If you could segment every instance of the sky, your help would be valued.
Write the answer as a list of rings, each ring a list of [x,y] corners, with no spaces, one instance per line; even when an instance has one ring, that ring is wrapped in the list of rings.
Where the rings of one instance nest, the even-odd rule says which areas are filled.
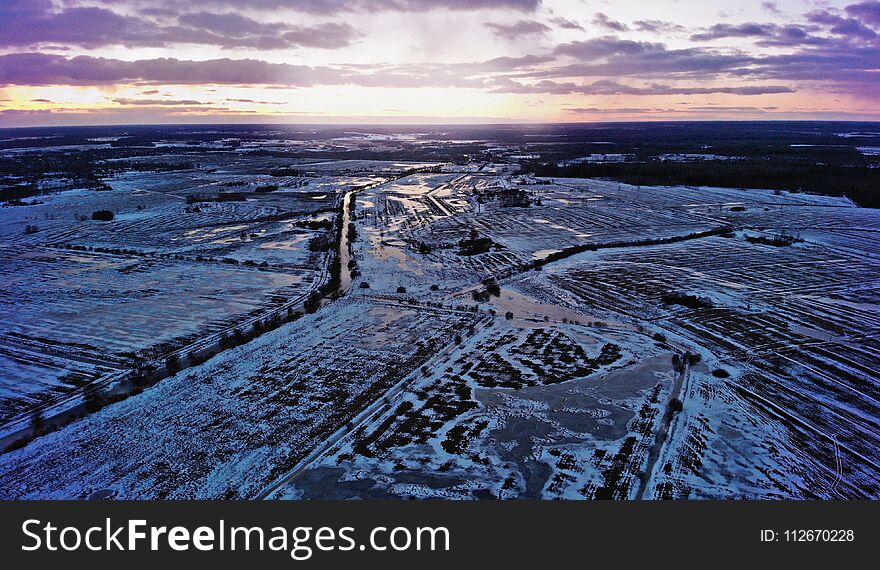
[[[469,123],[676,120],[880,120],[880,0],[849,1],[573,0],[0,0],[0,127],[55,125],[172,123]]]

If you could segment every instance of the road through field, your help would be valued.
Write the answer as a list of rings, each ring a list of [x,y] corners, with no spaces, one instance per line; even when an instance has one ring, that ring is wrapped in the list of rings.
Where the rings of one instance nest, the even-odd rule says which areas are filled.
[[[673,385],[673,389],[667,402],[662,420],[657,432],[655,441],[649,452],[647,466],[640,474],[640,481],[639,488],[636,495],[636,499],[642,499],[647,486],[655,469],[656,463],[660,456],[664,445],[668,437],[670,427],[676,414],[672,407],[672,402],[679,400],[682,388],[687,378],[689,371],[689,367],[685,359],[684,368],[675,377]]]

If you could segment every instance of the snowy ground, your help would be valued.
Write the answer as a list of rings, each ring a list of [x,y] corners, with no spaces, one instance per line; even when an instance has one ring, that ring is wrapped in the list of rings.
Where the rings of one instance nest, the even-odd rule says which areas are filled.
[[[337,428],[350,420],[361,407],[378,399],[402,376],[417,370],[433,351],[450,344],[455,330],[471,325],[473,316],[437,311],[393,310],[366,302],[338,301],[332,311],[322,311],[291,323],[164,381],[154,387],[34,441],[25,448],[0,455],[0,493],[5,498],[83,498],[107,488],[120,498],[223,498],[255,496],[274,477],[288,469]]]
[[[359,196],[358,268],[372,291],[403,300],[410,296],[497,312],[495,325],[464,337],[457,349],[420,380],[298,471],[273,497],[611,498],[828,498],[877,496],[877,376],[871,364],[876,358],[877,306],[876,211],[853,208],[847,200],[788,193],[699,188],[638,188],[597,180],[561,180],[531,188],[542,203],[528,208],[503,208],[466,199],[470,191],[503,183],[486,175],[446,179],[432,192],[392,184]],[[521,265],[567,246],[685,235],[721,226],[736,227],[734,234],[666,245],[628,247],[584,253],[531,272]],[[455,244],[475,229],[504,248],[469,258],[456,255]],[[490,274],[500,277],[500,295],[478,304],[469,297]],[[750,242],[747,236],[773,236],[780,232],[804,239],[786,248]],[[690,308],[661,301],[668,292],[699,297],[707,306]],[[589,366],[607,345],[619,346],[619,355],[605,366]],[[697,355],[682,372],[676,370],[671,358],[686,353]],[[417,253],[413,239],[432,244],[431,253]]]
[[[290,163],[265,159],[244,160],[237,154],[171,155],[170,162],[201,160],[199,168],[158,172],[122,172],[105,180],[109,189],[67,189],[0,208],[0,356],[7,365],[0,368],[0,423],[28,417],[31,409],[44,409],[106,376],[109,370],[135,367],[142,358],[161,363],[168,353],[184,350],[209,335],[231,331],[306,296],[326,279],[333,221],[342,193],[355,186],[386,180],[388,173],[412,167],[396,162],[320,161],[321,176],[274,176],[270,174]],[[92,220],[92,213],[103,209],[113,213],[113,221]],[[256,192],[259,186],[279,186],[274,192]],[[327,248],[311,247],[316,240],[325,240]]]
[[[352,285],[343,296],[305,317],[0,457],[0,486],[4,498],[83,497],[107,488],[119,498],[185,497],[362,498],[877,498],[880,494],[877,361],[880,299],[879,214],[841,199],[782,192],[690,187],[634,187],[602,180],[537,180],[516,174],[515,165],[460,165],[414,174],[358,191],[353,205]],[[158,259],[126,290],[134,290],[155,273],[163,284],[175,281],[165,275],[197,255],[240,259],[240,266],[221,265],[199,279],[231,289],[222,301],[260,304],[257,293],[295,286],[316,260],[302,251],[304,227],[265,218],[284,203],[326,215],[328,176],[377,182],[381,174],[419,166],[371,161],[316,161],[295,166],[316,173],[315,181],[239,202],[217,203],[194,215],[223,217],[224,227],[177,224],[180,188],[124,188],[156,202],[120,215],[122,222],[180,238],[173,247],[184,259]],[[533,270],[533,261],[573,246],[631,243],[692,235],[722,227],[731,232],[670,243],[617,246],[578,253]],[[158,286],[171,314],[186,309],[194,324],[223,313],[208,300],[173,307],[174,292]],[[82,252],[66,250],[38,253],[60,267]],[[521,189],[531,205],[510,207],[503,199]],[[780,233],[797,238],[784,247],[762,244]],[[119,259],[100,256],[101,271],[118,271]],[[48,221],[53,241],[62,241],[64,225]],[[241,266],[246,259],[267,261],[267,268]],[[99,226],[83,235],[102,244]],[[29,374],[17,356],[16,379]],[[37,243],[16,231],[13,243]],[[140,308],[155,316],[162,311],[147,304]],[[469,252],[467,240],[487,247]],[[62,334],[61,324],[41,334]],[[45,383],[60,382],[47,370]],[[32,317],[15,326],[36,326]]]

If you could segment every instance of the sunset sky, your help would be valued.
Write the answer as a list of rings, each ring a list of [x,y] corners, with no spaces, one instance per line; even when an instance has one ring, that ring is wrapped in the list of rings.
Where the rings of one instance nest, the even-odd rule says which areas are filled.
[[[700,119],[813,119],[880,120],[880,0],[853,2],[798,0],[720,2],[711,0],[597,1],[573,0],[161,0],[0,0],[0,126],[130,123],[276,122],[281,123],[430,123]]]

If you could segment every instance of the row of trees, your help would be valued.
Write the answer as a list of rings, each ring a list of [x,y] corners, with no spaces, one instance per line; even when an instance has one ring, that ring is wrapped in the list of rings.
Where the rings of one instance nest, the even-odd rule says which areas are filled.
[[[631,163],[580,163],[561,167],[554,164],[531,164],[530,169],[535,175],[545,177],[608,178],[634,185],[656,186],[662,185],[705,186],[733,188],[785,190],[795,192],[808,192],[832,196],[847,196],[860,206],[875,208],[880,207],[880,189],[877,169],[867,165],[843,163],[833,164],[826,160],[776,157],[772,159],[724,160],[709,160],[689,162],[648,161]]]

